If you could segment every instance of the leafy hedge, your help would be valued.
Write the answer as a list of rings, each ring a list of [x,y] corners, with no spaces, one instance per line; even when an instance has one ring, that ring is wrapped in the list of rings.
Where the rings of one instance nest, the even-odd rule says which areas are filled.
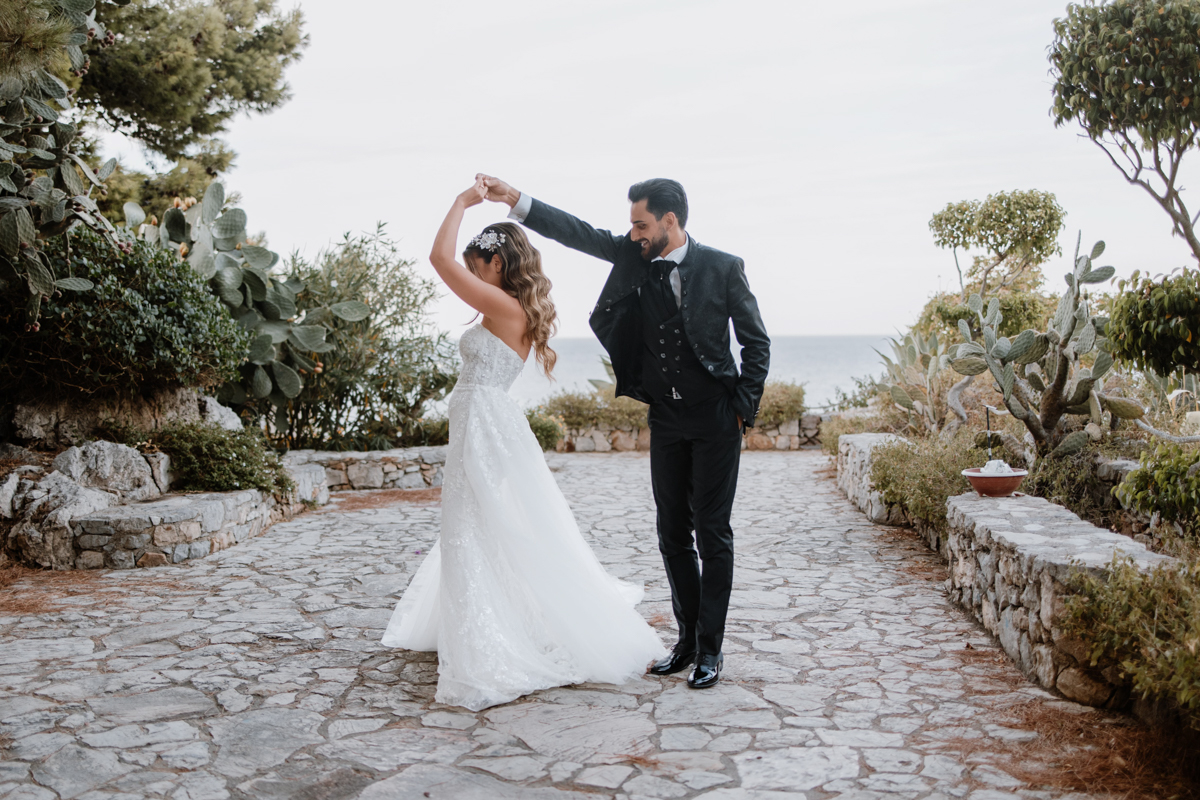
[[[1167,699],[1189,714],[1192,727],[1200,727],[1200,559],[1171,567],[1161,566],[1145,574],[1130,560],[1115,560],[1103,578],[1077,572],[1068,583],[1074,594],[1067,597],[1064,629],[1091,645],[1091,666],[1117,665],[1136,693],[1144,698]]]
[[[173,253],[142,242],[133,243],[131,253],[121,254],[96,233],[84,230],[69,236],[50,239],[43,244],[57,275],[84,278],[95,284],[93,289],[45,299],[40,326],[27,331],[23,299],[28,293],[23,286],[10,282],[0,298],[0,395],[8,398],[67,393],[134,395],[176,385],[207,388],[234,377],[248,347],[249,335],[237,325],[203,279]]]
[[[632,428],[645,427],[647,423],[647,405],[627,397],[616,397],[612,388],[605,390],[598,389],[582,392],[563,391],[548,399],[541,408],[545,413],[560,418],[568,429],[581,430],[602,426],[614,428]]]
[[[605,426],[616,429],[643,428],[647,423],[647,405],[627,397],[616,397],[612,387],[582,392],[563,391],[551,397],[542,407],[546,413],[560,418],[568,429],[579,430]],[[758,427],[771,427],[800,417],[805,411],[803,385],[787,382],[769,381],[765,387],[757,423]]]
[[[1114,354],[1144,369],[1150,369],[1161,375],[1168,375],[1183,366],[1188,372],[1200,371],[1200,272],[1185,269],[1181,274],[1154,280],[1135,271],[1128,285],[1123,280],[1118,283],[1122,291],[1112,304],[1108,335]]]

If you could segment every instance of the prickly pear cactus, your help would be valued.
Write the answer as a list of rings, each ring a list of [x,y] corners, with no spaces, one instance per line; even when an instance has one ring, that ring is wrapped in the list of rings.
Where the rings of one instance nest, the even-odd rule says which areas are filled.
[[[1074,271],[1065,275],[1066,288],[1049,327],[1044,333],[1029,328],[1013,338],[996,336],[1002,317],[996,297],[991,299],[986,309],[978,293],[970,297],[968,305],[981,321],[981,338],[973,341],[966,320],[959,323],[965,342],[952,348],[950,366],[963,376],[990,373],[999,386],[1008,410],[1023,423],[1037,444],[1038,454],[1058,457],[1082,450],[1089,436],[1080,430],[1067,435],[1065,422],[1070,415],[1083,416],[1100,426],[1106,414],[1114,427],[1120,419],[1140,419],[1145,411],[1131,400],[1104,394],[1102,381],[1114,364],[1105,336],[1108,319],[1091,315],[1081,287],[1110,280],[1116,271],[1110,266],[1094,268],[1092,263],[1104,250],[1104,242],[1098,242],[1089,254],[1080,256],[1077,246]],[[1093,366],[1082,366],[1081,358],[1095,352]]]
[[[320,355],[335,349],[326,339],[333,318],[354,322],[368,318],[370,311],[364,302],[350,300],[307,312],[298,320],[295,298],[306,287],[295,275],[284,279],[271,273],[281,260],[277,252],[251,243],[246,230],[247,216],[241,208],[226,208],[224,186],[218,181],[209,186],[202,200],[179,200],[163,214],[161,221],[147,218],[142,208],[131,202],[124,207],[128,228],[139,231],[142,238],[174,251],[210,283],[210,289],[225,303],[239,323],[254,334],[240,383],[228,383],[218,392],[221,401],[240,407],[256,400],[268,402],[274,409],[275,432],[286,434],[288,402],[303,390],[303,374],[321,370]]]
[[[946,411],[944,397],[946,371],[950,361],[948,345],[932,333],[927,339],[917,332],[910,332],[901,339],[890,339],[894,359],[880,352],[888,371],[888,382],[881,385],[899,409],[909,412],[909,426],[920,433],[938,433],[944,423]]]

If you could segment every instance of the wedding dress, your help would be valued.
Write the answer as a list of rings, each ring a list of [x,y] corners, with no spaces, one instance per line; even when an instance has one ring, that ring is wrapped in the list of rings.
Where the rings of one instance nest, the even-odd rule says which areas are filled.
[[[441,537],[427,555],[395,609],[382,641],[385,646],[438,652],[439,672],[436,701],[477,711],[541,689],[583,682],[619,683],[643,673],[648,663],[665,652],[655,632],[634,609],[642,596],[642,587],[621,581],[606,572],[582,536],[573,515],[550,472],[524,414],[507,392],[525,364],[515,351],[481,325],[474,326],[460,340],[463,367],[449,404],[450,439],[444,472]]]

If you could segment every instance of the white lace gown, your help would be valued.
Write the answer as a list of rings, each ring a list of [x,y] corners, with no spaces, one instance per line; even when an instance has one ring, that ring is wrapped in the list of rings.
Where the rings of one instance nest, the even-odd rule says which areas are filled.
[[[584,682],[620,683],[644,672],[648,663],[665,652],[660,640],[634,607],[642,598],[642,587],[618,580],[606,572],[582,536],[523,413],[507,392],[525,365],[519,355],[480,324],[461,336],[462,371],[449,403],[450,439],[444,473],[441,532],[396,607],[381,642],[391,647],[438,652],[439,670],[436,701],[478,711],[541,689]]]

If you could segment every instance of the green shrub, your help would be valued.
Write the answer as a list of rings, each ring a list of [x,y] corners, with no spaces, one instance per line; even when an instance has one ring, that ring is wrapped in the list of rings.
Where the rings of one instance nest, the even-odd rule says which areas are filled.
[[[1153,451],[1147,451],[1142,454],[1139,468],[1130,473],[1117,489],[1117,497],[1126,509],[1148,515],[1157,513],[1164,522],[1178,524],[1188,539],[1195,538],[1200,531],[1200,466],[1200,449],[1171,444],[1161,444]]]
[[[1179,367],[1193,373],[1200,370],[1200,320],[1200,274],[1195,270],[1184,270],[1179,274],[1154,280],[1135,271],[1128,285],[1124,279],[1118,283],[1122,291],[1113,302],[1108,333],[1113,354],[1143,369],[1152,370],[1160,375],[1169,375]]]
[[[904,425],[904,420],[897,420],[897,414],[890,409],[887,414],[866,416],[857,416],[837,415],[821,422],[818,437],[823,451],[832,456],[836,456],[838,452],[838,440],[841,435],[868,433],[895,433],[898,429],[898,425]]]
[[[142,242],[135,242],[129,255],[121,254],[99,235],[85,230],[71,234],[69,250],[66,236],[45,241],[44,250],[50,256],[56,273],[90,280],[95,288],[45,299],[39,331],[26,331],[22,298],[28,294],[22,286],[8,286],[0,301],[0,395],[10,398],[69,393],[134,395],[172,386],[208,388],[234,376],[248,346],[249,337],[230,316],[218,298],[212,295],[205,281],[173,253]]]
[[[105,437],[137,448],[144,452],[162,452],[169,455],[173,489],[177,491],[231,491],[254,488],[268,493],[279,494],[290,490],[295,485],[260,431],[250,428],[231,431],[203,423],[177,424],[148,432],[129,428],[116,423],[111,423],[101,431]]]
[[[1117,665],[1138,696],[1170,700],[1190,715],[1191,726],[1200,728],[1200,616],[1200,559],[1171,566],[1161,565],[1150,572],[1142,573],[1131,559],[1115,560],[1102,579],[1083,572],[1073,574],[1067,585],[1074,594],[1067,596],[1064,628],[1090,645],[1092,666]]]
[[[526,416],[531,428],[543,451],[553,451],[566,432],[566,426],[561,418],[548,413],[543,408],[535,408],[527,411]]]
[[[428,419],[422,418],[417,420],[408,433],[397,439],[396,446],[401,447],[430,446],[439,446],[449,444],[449,420],[444,417],[435,417]]]
[[[851,378],[854,384],[854,388],[850,393],[845,392],[839,387],[835,387],[835,399],[832,405],[833,411],[845,411],[855,408],[866,408],[874,398],[880,394],[879,384],[884,381],[886,377],[876,378],[869,376]]]
[[[310,354],[315,361],[309,369],[299,368],[305,382],[299,394],[282,405],[286,426],[272,410],[275,401],[270,398],[249,402],[259,418],[273,426],[274,436],[289,447],[341,450],[387,449],[398,446],[431,443],[440,437],[436,426],[428,430],[422,422],[427,403],[444,398],[457,379],[458,359],[453,343],[431,327],[429,306],[437,296],[437,286],[418,274],[412,261],[403,259],[381,226],[373,234],[347,238],[309,264],[295,259],[289,267],[305,287],[295,298],[298,311],[330,329],[327,339],[332,348],[328,353]],[[371,308],[371,317],[350,322],[324,310],[359,299]]]
[[[1014,337],[1027,328],[1044,330],[1055,311],[1059,298],[1036,291],[1002,291],[995,295],[999,300],[1002,322],[997,332],[999,336]],[[962,340],[958,325],[959,320],[965,321],[974,328],[978,327],[976,317],[957,292],[948,292],[933,295],[923,308],[913,330],[927,336],[936,333],[940,341],[956,342]]]
[[[756,425],[763,428],[774,427],[786,422],[799,419],[805,412],[804,399],[805,395],[804,386],[792,382],[768,381],[765,386],[761,401]]]
[[[1110,484],[1097,477],[1097,461],[1098,457],[1113,458],[1126,457],[1140,453],[1144,443],[1135,440],[1114,439],[1103,443],[1089,443],[1082,450],[1055,458],[1039,458],[1020,487],[1023,492],[1049,500],[1068,509],[1081,518],[1101,527],[1109,528],[1118,522],[1121,507],[1112,496]],[[1008,457],[1002,450],[1000,457]]]
[[[965,433],[948,440],[938,436],[910,441],[897,441],[879,446],[873,452],[871,479],[887,503],[900,505],[912,519],[923,521],[939,532],[946,531],[946,500],[970,490],[970,483],[960,474],[963,469],[982,466],[984,457],[974,446],[971,436]]]
[[[627,397],[616,397],[612,388],[578,392],[563,391],[551,397],[541,408],[545,413],[560,418],[567,429],[580,430],[601,426],[629,429],[645,427],[647,423],[647,405]]]

